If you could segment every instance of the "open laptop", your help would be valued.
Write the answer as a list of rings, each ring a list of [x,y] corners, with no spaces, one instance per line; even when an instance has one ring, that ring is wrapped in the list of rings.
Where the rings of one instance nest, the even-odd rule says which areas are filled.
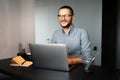
[[[33,64],[34,67],[39,68],[49,69],[56,70],[66,71],[70,71],[77,65],[73,65],[69,67],[67,59],[68,59],[66,48],[66,45],[64,44],[42,44],[30,43],[29,45],[31,53]]]

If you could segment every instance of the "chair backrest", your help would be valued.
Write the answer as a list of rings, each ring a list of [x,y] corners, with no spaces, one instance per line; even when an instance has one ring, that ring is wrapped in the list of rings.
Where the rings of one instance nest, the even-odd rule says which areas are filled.
[[[90,68],[93,63],[95,60],[97,53],[98,55],[97,48],[98,47],[94,46],[93,49],[90,61],[86,64],[85,68],[84,68],[86,72],[90,72],[91,71]]]

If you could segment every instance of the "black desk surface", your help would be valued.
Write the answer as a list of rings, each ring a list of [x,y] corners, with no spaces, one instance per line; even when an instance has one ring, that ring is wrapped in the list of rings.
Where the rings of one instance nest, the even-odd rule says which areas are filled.
[[[5,74],[9,75],[14,78],[13,80],[15,79],[20,80],[111,80],[112,78],[111,76],[115,73],[108,71],[110,72],[104,70],[100,67],[94,67],[94,72],[90,73],[88,73],[84,72],[83,67],[82,65],[78,65],[77,67],[70,72],[55,71],[51,70],[40,69],[36,69],[31,66],[27,68],[25,67],[16,67],[10,66],[10,59],[3,59],[5,60],[0,60],[0,71]]]

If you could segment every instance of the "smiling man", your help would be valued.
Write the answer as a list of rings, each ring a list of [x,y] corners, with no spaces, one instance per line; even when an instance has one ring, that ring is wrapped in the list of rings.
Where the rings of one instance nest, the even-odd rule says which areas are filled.
[[[59,8],[58,12],[58,16],[57,14],[59,23],[61,25],[62,29],[58,30],[55,31],[53,35],[52,42],[52,43],[65,44],[66,44],[68,56],[73,58],[69,58],[68,60],[68,63],[71,64],[82,63],[86,56],[87,58],[91,57],[90,54],[90,42],[88,38],[87,32],[83,29],[79,27],[75,27],[72,22],[75,17],[74,14],[73,9],[69,6],[61,6],[63,7]]]

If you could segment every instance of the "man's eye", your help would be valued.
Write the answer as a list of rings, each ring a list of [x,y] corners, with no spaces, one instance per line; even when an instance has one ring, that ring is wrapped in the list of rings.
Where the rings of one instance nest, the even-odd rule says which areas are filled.
[[[63,15],[58,15],[58,17],[65,17],[66,18],[71,16],[73,15],[67,14]]]

